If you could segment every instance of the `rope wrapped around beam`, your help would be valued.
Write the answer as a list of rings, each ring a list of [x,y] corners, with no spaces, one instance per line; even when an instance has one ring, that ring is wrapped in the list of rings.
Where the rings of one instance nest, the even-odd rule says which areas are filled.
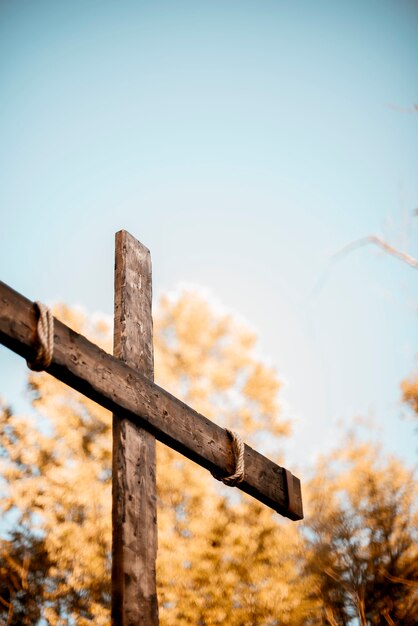
[[[52,312],[47,306],[36,300],[35,305],[36,313],[38,317],[35,342],[37,351],[34,361],[27,361],[27,365],[31,370],[40,372],[48,368],[52,361],[54,345],[54,318]]]
[[[232,430],[226,429],[226,430],[232,441],[233,455],[234,453],[235,468],[234,473],[229,476],[224,477],[220,477],[212,473],[213,477],[229,486],[235,486],[244,480],[245,471],[244,450],[244,444],[240,436]]]

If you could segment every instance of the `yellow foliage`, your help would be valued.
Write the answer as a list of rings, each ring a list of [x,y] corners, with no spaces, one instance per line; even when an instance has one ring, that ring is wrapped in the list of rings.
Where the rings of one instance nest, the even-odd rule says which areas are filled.
[[[69,614],[81,625],[93,622],[100,625],[109,623],[109,593],[111,533],[111,417],[108,412],[45,373],[30,373],[28,378],[38,419],[14,416],[9,425],[5,416],[2,423],[8,457],[2,462],[2,473],[9,483],[8,495],[3,502],[3,510],[17,508],[21,513],[21,521],[42,532],[50,564],[48,575],[50,581],[44,615],[49,625],[69,624]],[[158,577],[162,624],[197,623],[198,614],[217,623],[241,624],[247,611],[273,616],[272,599],[268,600],[267,556],[259,557],[254,520],[263,518],[271,530],[277,526],[272,514],[246,501],[231,505],[226,489],[200,468],[163,445],[158,445],[158,465],[159,543]],[[162,298],[154,323],[156,380],[202,413],[238,430],[248,439],[262,430],[279,436],[288,433],[288,425],[278,418],[277,392],[279,387],[274,371],[263,366],[254,356],[255,336],[227,314],[215,314],[207,302],[192,292],[185,291],[174,298]],[[110,351],[110,326],[103,320],[90,320],[81,312],[60,305],[55,312],[56,317]],[[228,527],[222,568],[212,573],[218,551],[211,536],[221,534],[224,525]],[[240,561],[248,564],[251,553],[255,563],[248,581],[237,586],[242,568]],[[202,594],[201,581],[205,581],[206,591]],[[221,588],[223,602],[218,601]],[[284,558],[278,551],[277,560]],[[256,536],[249,541],[251,531]]]
[[[345,624],[354,619],[363,626],[370,624],[381,624],[380,617],[385,616],[386,623],[415,626],[418,616],[418,597],[416,591],[418,584],[418,487],[411,472],[397,459],[384,455],[379,445],[358,441],[353,434],[348,434],[342,447],[332,454],[320,460],[314,477],[307,486],[305,502],[307,547],[305,571],[311,575],[316,595],[322,597],[321,617],[330,623]]]
[[[402,386],[403,396],[403,400],[411,405],[412,408],[415,413],[416,417],[418,417],[418,375],[415,379],[403,381]]]
[[[269,509],[212,479],[209,473],[163,445],[157,445],[157,470],[159,543],[157,575],[161,625],[296,626],[345,625],[349,623],[380,624],[382,615],[387,622],[413,626],[418,622],[418,607],[413,585],[418,570],[416,489],[410,473],[397,460],[384,458],[378,448],[347,435],[343,447],[320,461],[312,480],[304,489],[306,522],[301,526],[280,518]],[[50,626],[109,625],[110,616],[111,482],[111,416],[107,411],[44,373],[28,374],[36,417],[12,415],[5,409],[0,411],[0,475],[8,486],[0,505],[2,511],[19,512],[14,539],[0,543],[0,613],[20,595],[12,626],[22,623],[22,609],[32,616],[26,623],[36,625],[41,614]],[[189,290],[161,300],[154,321],[155,365],[157,382],[207,416],[240,432],[248,443],[268,441],[269,449],[289,432],[289,424],[280,419],[278,401],[279,382],[275,372],[255,356],[255,336],[230,315],[214,311],[209,303]],[[63,321],[109,350],[111,345],[110,326],[104,319],[88,319],[83,313],[61,306],[55,312]],[[38,595],[31,603],[27,596],[33,588]]]

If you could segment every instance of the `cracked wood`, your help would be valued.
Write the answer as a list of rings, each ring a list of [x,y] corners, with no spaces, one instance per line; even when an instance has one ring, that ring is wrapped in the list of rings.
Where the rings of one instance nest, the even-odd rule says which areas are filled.
[[[232,474],[234,462],[229,438],[225,430],[198,413],[149,380],[143,374],[109,354],[56,319],[54,337],[55,344],[53,360],[47,371],[54,376],[121,417],[125,417],[153,434],[156,438],[212,472],[223,475]],[[303,518],[301,491],[299,479],[291,474],[286,478],[285,470],[245,444],[245,480],[237,487],[290,519],[298,520]],[[0,281],[0,342],[27,359],[33,359],[35,352],[33,348],[36,321],[33,303]]]
[[[112,502],[112,623],[116,626],[158,626],[158,608],[156,586],[157,526],[155,436],[117,412],[113,416]],[[151,260],[149,250],[123,229],[115,235],[115,300],[114,323],[114,355],[143,374],[151,382],[154,377],[152,317],[152,291]]]

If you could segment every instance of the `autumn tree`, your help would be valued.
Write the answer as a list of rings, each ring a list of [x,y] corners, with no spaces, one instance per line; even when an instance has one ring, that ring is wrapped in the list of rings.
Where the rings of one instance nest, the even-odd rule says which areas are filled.
[[[278,533],[278,516],[247,497],[243,498],[216,482],[208,473],[164,447],[158,449],[159,537],[158,574],[161,624],[185,624],[273,624],[283,606],[290,615],[292,602],[298,604],[295,582],[297,569],[286,551],[286,538],[296,544],[298,540],[295,529],[283,528],[283,534]],[[278,418],[277,394],[279,387],[275,372],[254,357],[255,335],[230,316],[213,310],[204,300],[191,293],[184,292],[180,298],[163,298],[161,314],[157,316],[156,368],[164,380],[164,385],[202,413],[245,434],[246,440],[260,448],[267,445],[272,453],[279,437],[289,432],[289,425]]]
[[[306,519],[304,526],[284,520],[254,500],[214,480],[206,471],[162,445],[157,446],[159,541],[157,578],[161,625],[304,626],[363,624],[415,624],[418,619],[416,590],[417,562],[417,520],[413,500],[417,493],[410,474],[397,460],[384,458],[378,448],[347,438],[342,449],[321,461],[310,484],[304,488]],[[17,416],[4,407],[0,411],[0,469],[3,513],[10,516],[9,530],[0,543],[0,619],[9,626],[36,625],[41,616],[52,626],[108,625],[110,619],[111,465],[111,418],[108,412],[45,373],[28,373],[35,416]],[[256,336],[234,317],[214,307],[196,293],[186,291],[162,298],[155,316],[155,361],[157,382],[213,420],[239,431],[248,442],[280,462],[279,439],[289,434],[289,424],[280,418],[278,402],[279,383],[275,371],[256,357]],[[56,316],[110,351],[110,324],[64,307],[57,307]]]
[[[307,623],[340,626],[358,623],[362,626],[390,624],[415,625],[418,619],[418,490],[412,474],[398,459],[385,457],[378,445],[357,441],[354,435],[348,435],[342,448],[319,462],[313,479],[308,486],[307,520],[304,527],[306,542],[306,556],[305,573],[314,579],[314,595],[321,598],[321,610],[314,620]]]
[[[28,570],[27,585],[19,592],[20,602],[28,605],[36,598],[42,616],[50,624],[91,624],[92,619],[98,625],[108,624],[107,609],[110,599],[110,548],[111,534],[110,523],[111,509],[110,478],[111,456],[110,437],[111,419],[105,410],[61,384],[46,373],[29,373],[29,383],[36,415],[30,417],[10,414],[6,409],[1,413],[1,475],[7,486],[1,504],[4,513],[13,512],[14,528],[19,530],[22,536],[40,538],[47,568],[43,576],[34,557],[36,548],[25,547],[31,558],[26,566],[21,559],[20,565]],[[56,312],[58,317],[69,320],[75,329],[83,327],[98,340],[109,339],[109,327],[99,322],[89,325],[83,315],[61,307]],[[20,555],[23,549],[11,536],[10,540]],[[20,624],[19,615],[15,612],[10,624]],[[16,603],[17,595],[12,593],[11,599]]]
[[[31,533],[29,529],[21,528],[14,528],[9,534],[7,539],[0,539],[0,614],[3,618],[2,624],[20,624],[24,626],[37,624],[41,616],[42,608],[39,598],[43,595],[45,583],[50,565],[44,543],[43,538]]]
[[[41,614],[49,624],[107,624],[109,620],[111,515],[111,420],[108,412],[45,373],[29,373],[29,383],[37,416],[31,418],[10,414],[5,408],[1,415],[1,474],[7,486],[2,503],[3,512],[13,511],[16,527],[29,536],[39,537],[45,557],[46,572],[39,568],[35,558],[23,564],[24,546],[16,552],[16,562],[28,571],[27,582],[19,591],[19,601],[29,606],[36,592]],[[277,456],[279,437],[289,433],[289,424],[279,418],[277,399],[279,384],[274,371],[255,356],[255,335],[230,315],[213,309],[202,297],[187,291],[175,297],[164,297],[155,318],[155,356],[157,381],[206,415],[239,431],[251,442],[267,441],[270,454]],[[221,615],[232,613],[239,603],[241,617],[248,609],[248,603],[255,605],[257,584],[266,587],[268,564],[266,549],[257,547],[256,534],[264,531],[252,522],[246,524],[254,536],[252,553],[245,541],[246,527],[238,524],[238,536],[231,543],[231,559],[254,567],[245,587],[234,589],[239,573],[229,568],[230,584],[223,584],[223,605],[218,600],[217,578],[207,570],[206,593],[199,593],[205,563],[212,566],[219,551],[212,534],[220,532],[207,523],[223,518],[231,532],[235,523],[247,518],[270,520],[274,513],[264,513],[235,497],[200,468],[161,445],[158,449],[159,550],[158,574],[162,624],[178,623],[186,609],[186,597],[193,595],[198,606],[184,620],[196,624],[196,615],[211,615],[209,623],[222,623]],[[101,320],[90,321],[80,312],[58,306],[55,315],[109,350],[110,326]],[[5,615],[18,596],[11,590],[0,608]],[[9,624],[20,624],[17,611]],[[217,619],[209,612],[216,603]],[[271,601],[266,615],[273,615]],[[277,523],[270,521],[270,534]],[[264,568],[255,566],[258,559]]]
[[[415,418],[418,418],[418,375],[414,378],[407,379],[401,383],[402,391],[403,401],[407,403],[412,409],[414,413]]]

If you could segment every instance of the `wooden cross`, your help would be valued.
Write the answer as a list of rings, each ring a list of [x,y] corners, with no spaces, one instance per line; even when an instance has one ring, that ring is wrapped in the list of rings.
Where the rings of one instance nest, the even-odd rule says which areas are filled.
[[[234,459],[229,436],[225,430],[198,413],[153,382],[153,351],[151,306],[152,294],[151,263],[149,251],[126,231],[116,233],[114,355],[110,355],[59,321],[55,319],[53,360],[47,372],[113,412],[112,563],[112,625],[117,626],[157,626],[158,620],[155,568],[157,549],[155,438],[217,475],[226,476],[234,472]],[[277,465],[245,444],[245,478],[237,487],[288,518],[299,521],[303,517],[300,481],[290,471]],[[34,304],[0,281],[0,342],[28,360],[33,360],[35,352],[37,319]]]

